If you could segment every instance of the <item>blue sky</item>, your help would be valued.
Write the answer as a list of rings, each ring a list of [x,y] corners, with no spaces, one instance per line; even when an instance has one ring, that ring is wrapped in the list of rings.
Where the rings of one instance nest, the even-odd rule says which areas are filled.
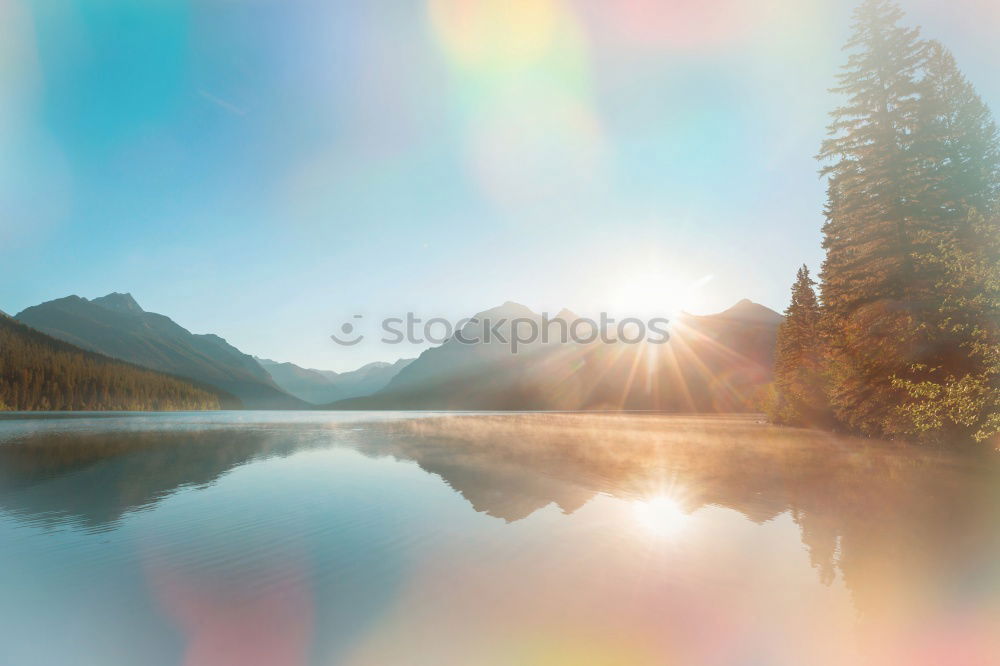
[[[822,137],[852,2],[784,0],[518,0],[339,3],[295,0],[95,0],[58,2],[0,0],[0,308],[8,312],[73,293],[88,297],[129,290],[146,309],[167,314],[194,332],[216,332],[248,353],[338,370],[419,351],[367,343],[345,350],[326,337],[356,312],[371,320],[404,312],[456,318],[514,299],[540,311],[567,307],[582,313],[669,310],[718,311],[745,297],[781,310],[797,265],[818,266],[823,187],[812,158]],[[988,104],[1000,108],[1000,9],[993,0],[904,1],[910,20],[949,46]]]

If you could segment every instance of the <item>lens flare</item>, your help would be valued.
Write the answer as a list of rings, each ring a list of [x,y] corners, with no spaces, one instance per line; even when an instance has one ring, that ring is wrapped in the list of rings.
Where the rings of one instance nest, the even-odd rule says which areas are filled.
[[[467,67],[530,64],[545,54],[553,45],[557,19],[557,5],[551,0],[483,0],[470,2],[466,0],[430,0],[428,8],[431,23],[447,53],[459,64]]]
[[[759,8],[742,0],[619,0],[615,2],[604,2],[592,0],[581,0],[581,5],[588,18],[591,31],[604,38],[634,48],[669,50],[695,50],[717,48],[736,43],[754,29]]]
[[[579,18],[569,6],[557,0],[517,0],[512,2],[495,0],[429,0],[428,24],[450,66],[450,99],[461,133],[467,171],[484,196],[502,209],[576,198],[596,188],[604,161],[603,134],[595,106],[585,32]]]

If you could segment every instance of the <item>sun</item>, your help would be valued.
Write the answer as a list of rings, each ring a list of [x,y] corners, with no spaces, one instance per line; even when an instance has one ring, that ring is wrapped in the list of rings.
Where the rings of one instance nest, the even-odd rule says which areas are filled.
[[[658,271],[646,271],[625,274],[616,281],[610,292],[608,300],[618,314],[623,316],[647,317],[676,315],[683,311],[698,310],[702,301],[702,287],[712,279],[710,275],[697,280],[692,280]]]
[[[658,495],[651,498],[633,503],[633,508],[636,521],[647,533],[660,538],[668,538],[676,536],[684,529],[690,520],[690,516],[684,512],[678,501],[667,495]]]

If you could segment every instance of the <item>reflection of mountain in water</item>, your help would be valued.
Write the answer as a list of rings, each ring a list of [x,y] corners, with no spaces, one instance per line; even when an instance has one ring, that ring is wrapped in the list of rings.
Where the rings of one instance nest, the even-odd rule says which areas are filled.
[[[301,442],[289,431],[243,430],[133,431],[39,434],[0,446],[0,508],[42,523],[56,524],[68,522],[99,529],[111,526],[127,512],[150,507],[182,487],[209,485],[230,470],[255,459],[275,455],[286,455],[301,447]]]
[[[886,598],[884,590],[927,584],[943,572],[974,572],[986,593],[1000,585],[1000,531],[996,528],[1000,497],[997,456],[979,456],[832,437],[828,434],[763,426],[750,418],[559,414],[503,415],[465,415],[399,420],[322,431],[290,424],[265,428],[237,427],[201,430],[54,434],[37,434],[0,445],[0,508],[43,524],[77,523],[91,529],[111,526],[127,512],[152,506],[181,487],[211,484],[228,470],[257,459],[328,444],[335,438],[365,454],[415,461],[421,468],[442,478],[478,511],[509,521],[517,521],[552,503],[571,514],[598,493],[630,501],[668,494],[688,513],[709,505],[732,509],[758,524],[787,512],[800,528],[803,542],[822,581],[831,582],[839,572],[862,606],[869,608]],[[941,584],[961,586],[969,581],[951,580]]]
[[[537,510],[554,503],[566,514],[570,514],[585,504],[593,494],[590,490],[571,482],[540,474],[527,473],[523,467],[515,464],[499,463],[495,465],[486,466],[462,459],[451,461],[445,450],[417,461],[421,468],[440,477],[467,500],[475,510],[511,522],[525,518]]]
[[[366,438],[362,451],[414,460],[425,470],[438,474],[478,510],[512,522],[554,502],[569,514],[598,492],[624,499],[643,499],[667,493],[689,513],[706,506],[728,507],[759,525],[787,511],[801,530],[802,540],[823,583],[831,582],[839,570],[862,608],[885,602],[885,587],[906,588],[943,572],[970,572],[970,567],[999,584],[1000,530],[995,528],[1000,504],[1000,463],[995,456],[920,449],[902,445],[838,438],[823,433],[768,427],[748,418],[539,415],[455,416],[390,423],[385,438]]]

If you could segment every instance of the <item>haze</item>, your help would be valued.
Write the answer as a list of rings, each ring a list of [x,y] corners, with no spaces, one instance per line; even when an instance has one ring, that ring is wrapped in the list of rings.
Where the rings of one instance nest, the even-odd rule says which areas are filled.
[[[512,299],[551,313],[565,307],[581,313],[682,307],[700,314],[722,310],[744,297],[781,311],[794,270],[804,260],[818,268],[823,191],[813,159],[835,100],[825,93],[842,58],[841,50],[852,3],[792,0],[604,3],[593,0],[459,3],[455,0],[345,5],[286,0],[31,3],[0,1],[0,309],[9,312],[72,293],[87,297],[128,290],[149,310],[166,313],[194,332],[216,332],[250,354],[338,370],[414,354],[413,349],[364,344],[345,350],[326,337],[355,312],[377,317],[405,312],[459,318]],[[999,108],[1000,10],[993,0],[900,3],[925,35],[943,40],[994,111]]]

